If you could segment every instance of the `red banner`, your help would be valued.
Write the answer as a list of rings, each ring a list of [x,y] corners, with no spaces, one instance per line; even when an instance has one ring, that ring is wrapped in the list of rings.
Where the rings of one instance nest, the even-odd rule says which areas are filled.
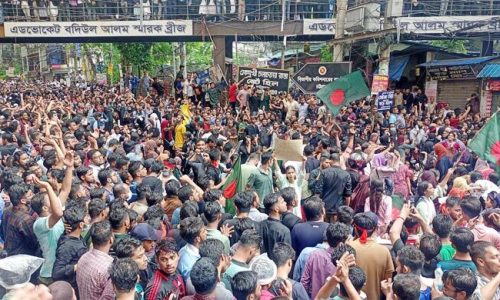
[[[493,91],[500,91],[500,80],[488,80],[488,90]]]
[[[388,76],[384,75],[374,75],[373,78],[371,89],[371,94],[378,94],[378,93],[383,91],[387,91],[389,82],[389,80]]]

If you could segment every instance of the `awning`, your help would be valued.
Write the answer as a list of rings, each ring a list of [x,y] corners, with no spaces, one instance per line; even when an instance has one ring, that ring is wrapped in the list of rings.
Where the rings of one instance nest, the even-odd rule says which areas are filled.
[[[449,66],[470,65],[474,65],[479,64],[490,61],[496,59],[500,59],[500,56],[490,56],[486,57],[482,57],[466,58],[459,59],[437,60],[428,62],[418,65],[420,67],[432,67]]]
[[[399,81],[409,61],[410,57],[409,55],[404,55],[406,56],[400,56],[392,57],[391,55],[389,66],[389,76],[391,81]]]
[[[477,77],[478,78],[500,78],[500,64],[487,64],[480,72]]]

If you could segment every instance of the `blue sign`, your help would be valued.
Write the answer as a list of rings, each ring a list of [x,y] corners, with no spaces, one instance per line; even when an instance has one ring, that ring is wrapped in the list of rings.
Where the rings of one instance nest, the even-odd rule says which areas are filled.
[[[210,73],[208,69],[207,70],[201,71],[197,73],[197,83],[198,85],[202,85],[202,84],[206,83],[207,79],[210,80]]]
[[[377,107],[379,111],[383,111],[390,110],[394,105],[394,91],[383,91],[378,93],[377,102]]]

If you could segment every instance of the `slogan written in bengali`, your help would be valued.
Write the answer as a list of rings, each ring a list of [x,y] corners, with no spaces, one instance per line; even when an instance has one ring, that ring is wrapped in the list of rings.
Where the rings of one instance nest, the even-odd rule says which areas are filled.
[[[306,35],[331,35],[335,34],[336,26],[335,19],[307,19],[307,18],[303,20],[303,34]]]
[[[457,66],[452,66],[430,67],[427,68],[427,72],[432,79],[437,80],[455,79],[472,78],[477,77],[471,65],[459,65]]]
[[[314,94],[327,85],[342,76],[349,74],[351,71],[351,62],[340,62],[338,63],[313,63],[304,65],[297,73],[295,73],[292,79],[305,94]]]
[[[243,67],[239,67],[238,74],[238,81],[243,80],[243,83],[254,86],[258,89],[269,89],[270,93],[274,95],[280,92],[288,92],[289,86],[290,76],[289,71],[285,70],[277,69],[257,68]]]
[[[377,107],[379,111],[383,111],[390,110],[394,105],[394,91],[383,91],[378,93],[377,102]]]
[[[456,31],[461,32],[498,32],[500,29],[500,17],[496,16],[443,16],[439,17],[405,17],[396,19],[396,23],[400,30],[406,32],[410,32],[426,34],[437,33],[452,33]]]
[[[192,21],[186,20],[170,20],[168,21],[131,21],[109,22],[104,21],[74,22],[8,22],[4,23],[6,37],[99,37],[122,36],[188,36],[193,34],[193,28]]]

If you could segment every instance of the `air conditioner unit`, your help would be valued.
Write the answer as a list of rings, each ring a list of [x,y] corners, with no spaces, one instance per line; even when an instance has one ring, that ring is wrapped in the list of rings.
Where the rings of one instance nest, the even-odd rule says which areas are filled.
[[[346,15],[346,19],[345,30],[349,33],[363,32],[378,31],[381,29],[380,22],[380,14],[381,5],[378,3],[367,3],[348,10]]]
[[[354,32],[363,31],[364,25],[365,11],[365,7],[363,6],[359,6],[354,8],[347,11],[346,16],[345,30],[349,32]]]
[[[378,3],[368,3],[362,6],[366,7],[365,8],[364,25],[364,31],[366,32],[370,32],[377,31],[381,30],[380,23],[381,9],[381,5]]]

